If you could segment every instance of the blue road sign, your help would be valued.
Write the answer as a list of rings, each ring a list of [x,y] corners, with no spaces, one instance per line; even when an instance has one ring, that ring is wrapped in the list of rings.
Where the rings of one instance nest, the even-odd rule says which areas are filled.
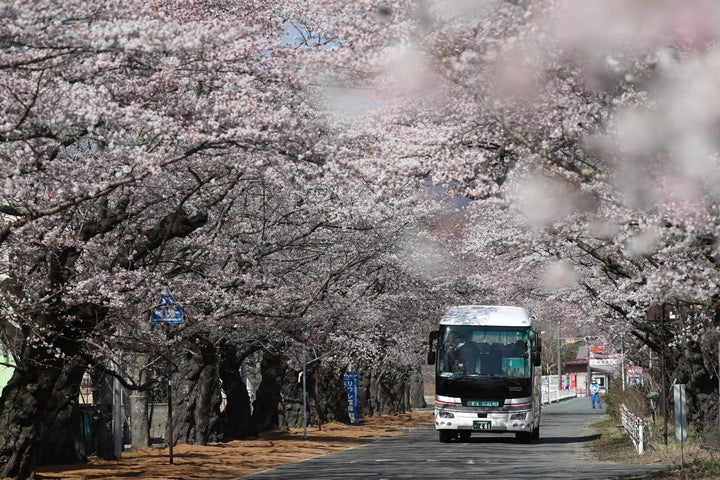
[[[348,396],[348,413],[352,423],[358,424],[360,420],[359,403],[359,377],[358,372],[354,371],[354,372],[344,372],[343,382]]]
[[[165,294],[160,296],[157,301],[156,306],[151,313],[151,323],[169,323],[178,324],[184,322],[184,311],[182,307],[178,305],[174,296],[168,288]]]

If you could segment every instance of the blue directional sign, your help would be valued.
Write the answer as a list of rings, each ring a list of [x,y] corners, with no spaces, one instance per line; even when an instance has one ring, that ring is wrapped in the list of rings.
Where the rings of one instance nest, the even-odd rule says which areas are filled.
[[[151,323],[167,323],[178,324],[184,322],[184,310],[177,302],[171,291],[167,289],[165,294],[160,296],[156,304],[151,313]]]
[[[357,371],[344,373],[343,381],[348,397],[348,414],[353,424],[358,424],[360,420],[359,403],[359,376]]]

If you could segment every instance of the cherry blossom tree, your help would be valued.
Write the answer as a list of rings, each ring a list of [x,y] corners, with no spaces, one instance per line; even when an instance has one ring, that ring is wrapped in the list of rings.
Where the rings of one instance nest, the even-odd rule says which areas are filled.
[[[0,406],[2,475],[26,479],[36,463],[77,458],[74,435],[80,379],[88,367],[114,373],[115,354],[120,348],[142,353],[148,361],[145,378],[122,378],[128,388],[145,389],[161,372],[162,345],[186,351],[191,359],[229,334],[230,340],[251,350],[285,336],[306,317],[310,307],[384,249],[373,232],[384,222],[402,225],[403,219],[378,206],[379,195],[357,181],[339,192],[322,178],[335,143],[323,138],[329,131],[320,111],[303,92],[302,69],[313,49],[299,51],[287,44],[282,1],[263,7],[250,3],[204,2],[181,7],[172,3],[48,2],[31,9],[19,2],[3,8],[2,79],[4,119],[0,135],[2,189],[0,239],[3,256],[2,339],[14,355],[15,374],[3,392]],[[191,319],[178,337],[165,338],[161,330],[147,326],[149,310],[164,286],[171,286]],[[412,203],[395,189],[396,214]],[[205,442],[208,434],[203,426],[190,439]]]
[[[586,318],[603,331],[628,334],[653,349],[670,344],[676,358],[706,335],[715,338],[717,301],[717,156],[715,91],[718,30],[710,20],[719,14],[716,6],[708,2],[664,2],[629,6],[623,2],[507,2],[426,2],[411,12],[391,8],[388,17],[398,16],[399,39],[381,60],[368,60],[369,70],[376,72],[375,85],[386,90],[387,108],[378,109],[372,125],[381,117],[387,121],[373,131],[382,142],[400,151],[405,163],[475,200],[496,196],[507,204],[503,216],[477,227],[477,257],[497,250],[487,240],[489,228],[508,229],[518,213],[526,220],[526,229],[503,244],[516,245],[536,278],[550,280],[527,293],[584,305],[574,316]],[[651,304],[674,304],[682,322],[677,326],[660,326],[646,317]],[[712,361],[704,360],[705,384],[713,373]],[[484,214],[487,201],[472,206]]]
[[[32,7],[12,1],[0,13],[0,102],[5,113],[0,127],[0,250],[3,260],[0,331],[16,362],[16,373],[0,398],[0,462],[3,475],[27,477],[35,464],[76,449],[61,433],[71,427],[81,375],[89,368],[114,374],[115,351],[126,350],[145,357],[143,372],[120,376],[128,388],[145,389],[163,373],[160,359],[175,352],[178,379],[211,385],[210,365],[220,364],[229,386],[243,357],[259,351],[292,356],[291,332],[306,327],[316,332],[316,362],[345,366],[362,358],[398,370],[415,365],[428,328],[446,306],[459,303],[510,303],[528,306],[544,321],[623,334],[651,348],[667,344],[674,359],[716,337],[718,208],[717,67],[718,6],[704,0],[649,2],[537,0],[343,2],[335,0],[295,1],[95,2],[45,0]],[[217,433],[217,421],[193,413],[217,408],[217,387],[195,390],[182,407],[178,429],[185,441],[203,442]],[[148,324],[148,311],[163,287],[171,286],[189,319],[170,336]],[[661,327],[647,318],[653,304],[674,304],[681,321]],[[705,392],[716,361],[703,355],[693,357]],[[457,195],[439,206],[460,205],[462,211],[436,211],[436,191]]]
[[[359,35],[333,55],[321,57],[307,70],[352,91],[366,91],[362,115],[356,114],[344,137],[360,143],[370,138],[374,146],[358,158],[351,156],[337,160],[349,168],[361,168],[369,178],[384,179],[395,173],[425,176],[434,184],[444,184],[471,200],[467,248],[477,247],[474,258],[485,258],[503,248],[515,248],[514,269],[507,268],[511,256],[495,257],[500,269],[487,268],[472,277],[475,282],[496,287],[486,297],[542,306],[546,300],[563,301],[573,307],[560,308],[571,318],[604,332],[632,338],[657,351],[659,345],[670,345],[672,351],[662,354],[675,358],[717,333],[717,153],[716,56],[718,6],[706,1],[666,2],[628,6],[625,2],[573,2],[572,1],[400,2],[377,7],[373,21],[383,21],[390,36],[372,44]],[[678,309],[680,323],[671,327],[648,319],[649,306],[670,303]],[[356,24],[361,15],[329,19],[326,27],[341,32],[347,24]],[[538,281],[524,288],[510,275],[493,278],[511,270]],[[701,369],[707,384],[716,363],[705,358]],[[488,200],[505,205],[488,218]],[[524,221],[512,234],[518,214]],[[476,229],[471,218],[482,220]]]

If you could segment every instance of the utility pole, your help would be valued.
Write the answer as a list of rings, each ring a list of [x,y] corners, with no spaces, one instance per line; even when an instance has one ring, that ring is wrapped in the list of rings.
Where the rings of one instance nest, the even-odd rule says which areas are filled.
[[[668,420],[666,376],[667,378],[666,365],[666,345],[669,339],[668,338],[666,326],[666,314],[675,319],[675,312],[672,305],[664,303],[650,305],[647,312],[647,319],[651,322],[658,322],[659,325],[657,338],[660,344],[659,352],[660,358],[661,392],[660,392],[664,423],[663,434],[664,444],[668,445],[667,436],[667,426]]]
[[[664,423],[663,434],[664,444],[668,446],[668,417],[667,404],[666,381],[666,371],[665,348],[666,339],[665,330],[665,303],[660,307],[661,323],[661,379],[662,399],[662,403]]]
[[[302,342],[302,379],[303,413],[303,438],[307,440],[307,384],[306,379],[307,349],[306,342]]]
[[[167,399],[168,403],[167,412],[168,417],[167,424],[167,433],[168,437],[167,442],[169,450],[169,464],[174,464],[174,454],[173,450],[174,442],[173,419],[172,404],[172,384],[170,375],[170,371],[168,368],[167,389]]]
[[[590,361],[591,357],[590,350],[590,336],[585,336],[586,345],[587,353],[587,375],[585,387],[585,394],[588,398],[590,394],[589,391],[591,380],[591,368]]]
[[[621,337],[621,372],[622,386],[622,390],[625,391],[626,385],[626,373],[625,360],[624,341],[624,337]]]

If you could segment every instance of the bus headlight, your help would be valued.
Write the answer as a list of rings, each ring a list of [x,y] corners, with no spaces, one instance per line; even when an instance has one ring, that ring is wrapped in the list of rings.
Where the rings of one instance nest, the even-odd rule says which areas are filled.
[[[451,412],[443,410],[438,410],[437,413],[438,417],[443,418],[455,418],[455,415]]]
[[[527,414],[525,413],[514,413],[510,415],[510,420],[525,420]]]

